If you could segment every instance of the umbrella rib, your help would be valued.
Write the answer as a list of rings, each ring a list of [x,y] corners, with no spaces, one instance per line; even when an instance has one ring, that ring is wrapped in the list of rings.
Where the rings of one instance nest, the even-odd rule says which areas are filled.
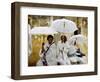
[[[65,27],[65,20],[64,22],[64,29]]]

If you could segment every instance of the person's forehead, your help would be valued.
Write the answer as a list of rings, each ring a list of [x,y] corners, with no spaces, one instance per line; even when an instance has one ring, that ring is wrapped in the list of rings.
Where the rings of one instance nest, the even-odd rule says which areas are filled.
[[[62,34],[61,38],[67,37],[63,35]]]
[[[49,39],[54,39],[51,37],[49,37]]]

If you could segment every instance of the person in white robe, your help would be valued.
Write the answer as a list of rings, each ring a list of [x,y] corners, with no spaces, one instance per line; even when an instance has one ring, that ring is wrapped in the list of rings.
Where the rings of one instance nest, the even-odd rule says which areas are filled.
[[[81,42],[77,41],[77,39],[74,40],[74,38],[72,42],[68,42],[70,43],[70,47],[69,50],[68,55],[73,65],[74,64],[86,64],[87,62],[87,55],[86,57],[87,54],[83,52],[83,50],[81,46],[83,43],[84,42],[79,41]],[[73,36],[72,37],[75,35],[79,35],[78,31],[79,30],[75,31]],[[70,41],[70,40],[69,39],[69,41]],[[86,47],[86,49],[87,49],[87,48]]]
[[[40,60],[37,62],[37,66],[48,66],[57,65],[56,56],[56,46],[54,42],[53,41],[53,36],[52,35],[48,35],[47,40],[48,42],[44,44],[43,42],[42,46],[42,50],[41,48],[40,52],[39,56],[40,54]]]
[[[32,53],[32,40],[31,27],[29,23],[28,26],[28,55],[29,57]]]
[[[70,65],[71,64],[69,59],[67,55],[69,47],[68,43],[67,42],[67,37],[65,35],[61,35],[61,41],[58,42],[57,47],[57,61],[59,65]]]

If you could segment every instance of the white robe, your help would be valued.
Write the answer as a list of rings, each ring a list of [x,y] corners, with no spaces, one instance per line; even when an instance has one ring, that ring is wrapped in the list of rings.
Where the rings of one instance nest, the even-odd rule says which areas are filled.
[[[56,60],[56,50],[57,49],[55,43],[53,43],[51,46],[47,43],[44,46],[45,52],[48,48],[49,47],[49,50],[47,51],[47,53],[46,53],[46,61],[47,61],[48,66],[57,65],[57,60]],[[43,59],[43,56],[44,54],[42,54],[40,53],[40,60],[38,61],[37,66],[43,66],[42,59]],[[50,47],[49,46],[50,46]]]
[[[31,27],[32,26],[28,25],[28,55],[29,57],[32,53],[32,38],[31,31]]]
[[[63,43],[60,41],[59,41],[57,45],[57,61],[62,65],[70,65],[71,64],[69,59],[67,55],[69,46],[67,42]]]
[[[81,64],[86,64],[87,62],[87,47],[88,49],[87,44],[87,38],[84,36],[80,34],[76,35],[73,35],[68,41],[68,42],[70,45],[69,51],[69,55],[75,54],[71,57],[70,58],[71,62],[75,62],[73,63],[79,62]],[[76,45],[75,47],[74,45],[75,41],[77,43],[78,47],[79,48],[81,52],[85,54],[85,56],[79,57],[76,55],[79,53],[76,53],[77,49]],[[80,53],[80,55],[81,55],[81,54]]]
[[[77,51],[77,47],[71,45],[69,49],[69,53],[68,51],[69,55],[68,53],[70,61],[74,63],[80,62],[78,63],[80,64],[86,64],[87,62],[87,57],[85,56],[79,57],[76,55],[80,55],[82,54],[75,52]]]

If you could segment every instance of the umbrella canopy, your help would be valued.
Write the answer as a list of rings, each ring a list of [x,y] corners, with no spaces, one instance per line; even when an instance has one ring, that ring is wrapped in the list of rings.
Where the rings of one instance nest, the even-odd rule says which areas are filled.
[[[86,37],[80,34],[79,35],[75,35],[71,37],[68,41],[69,45],[72,46],[70,45],[74,46],[75,41],[77,45],[77,46],[80,50],[80,51],[86,55],[88,55],[88,42]]]
[[[87,38],[84,36],[80,34],[78,35],[73,35],[68,41],[68,42],[70,45],[74,45],[75,42],[80,43],[78,44],[82,43],[86,43],[87,45]]]
[[[56,34],[57,32],[53,29],[49,27],[34,27],[31,31],[31,33],[32,35],[37,34],[46,34],[44,35],[52,34]]]
[[[76,25],[73,21],[65,19],[58,19],[54,21],[53,20],[51,27],[57,31],[57,32],[66,33],[73,33],[76,29],[77,31],[77,26]]]

